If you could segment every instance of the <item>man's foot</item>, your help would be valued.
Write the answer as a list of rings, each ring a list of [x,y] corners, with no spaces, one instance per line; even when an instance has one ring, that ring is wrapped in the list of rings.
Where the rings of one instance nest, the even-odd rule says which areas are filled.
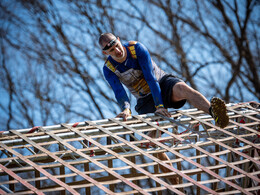
[[[227,109],[224,101],[219,98],[215,97],[214,96],[211,100],[210,114],[211,114],[218,126],[221,126],[219,127],[223,128],[227,126],[229,122],[229,118],[227,114]]]

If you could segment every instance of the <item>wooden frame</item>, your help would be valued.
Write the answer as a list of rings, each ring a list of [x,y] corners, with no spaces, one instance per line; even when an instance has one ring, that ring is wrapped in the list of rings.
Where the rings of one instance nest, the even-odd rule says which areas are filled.
[[[167,194],[167,190],[179,194],[187,194],[192,190],[194,194],[233,194],[237,193],[256,194],[260,191],[260,156],[260,112],[259,103],[253,102],[227,105],[230,118],[229,125],[223,129],[216,126],[209,115],[196,109],[172,111],[172,118],[166,118],[152,114],[132,116],[126,122],[119,119],[109,119],[94,121],[89,121],[72,124],[65,124],[27,129],[4,131],[0,133],[0,194],[50,194],[54,193],[63,194],[148,194],[152,193]],[[180,183],[172,186],[166,178],[177,176],[181,178]],[[146,134],[150,131],[163,132],[163,137],[151,138]],[[157,158],[157,154],[165,152],[170,156],[170,160],[164,161]],[[168,173],[159,172],[159,165],[169,169]]]

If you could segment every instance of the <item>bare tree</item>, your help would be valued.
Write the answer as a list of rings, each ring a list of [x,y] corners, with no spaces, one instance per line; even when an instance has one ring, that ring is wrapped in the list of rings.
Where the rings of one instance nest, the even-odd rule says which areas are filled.
[[[149,50],[152,56],[161,68],[182,78],[194,88],[199,90],[208,98],[216,95],[223,98],[228,102],[259,100],[260,96],[259,66],[260,62],[259,35],[259,1],[227,1],[213,0],[205,1],[152,0],[146,1],[128,0],[118,1],[114,0],[108,1],[93,0],[63,1],[26,1],[0,1],[1,17],[1,90],[0,111],[2,120],[0,124],[2,129],[20,128],[86,120],[93,120],[115,116],[120,111],[112,91],[102,75],[102,68],[105,58],[100,51],[97,41],[100,34],[104,32],[111,32],[120,37],[122,41],[135,40],[142,42]],[[130,95],[132,103],[132,109],[134,109],[134,99]]]

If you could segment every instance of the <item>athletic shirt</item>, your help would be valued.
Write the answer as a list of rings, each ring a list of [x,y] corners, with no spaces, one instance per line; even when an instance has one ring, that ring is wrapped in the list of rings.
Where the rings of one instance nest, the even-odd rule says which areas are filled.
[[[145,97],[152,93],[153,98],[156,106],[163,105],[161,94],[161,90],[159,84],[160,79],[165,75],[165,72],[159,68],[156,64],[151,58],[149,53],[146,47],[142,44],[138,42],[131,41],[126,44],[122,45],[126,48],[127,56],[125,61],[121,63],[116,62],[110,55],[108,57],[103,68],[104,75],[106,79],[112,88],[114,92],[116,98],[122,110],[130,107],[129,99],[124,88],[122,84],[124,84],[137,99]]]

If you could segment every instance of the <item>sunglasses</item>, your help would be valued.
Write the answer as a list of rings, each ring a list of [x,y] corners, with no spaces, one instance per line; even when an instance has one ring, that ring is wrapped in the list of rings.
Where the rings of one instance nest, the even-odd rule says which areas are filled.
[[[107,50],[111,48],[111,47],[117,43],[117,38],[116,38],[112,40],[103,48],[103,50]]]

